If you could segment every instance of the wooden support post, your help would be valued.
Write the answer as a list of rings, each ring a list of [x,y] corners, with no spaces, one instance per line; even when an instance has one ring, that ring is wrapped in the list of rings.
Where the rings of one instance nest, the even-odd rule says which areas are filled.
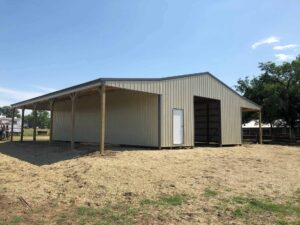
[[[262,135],[263,137],[262,130],[262,125],[261,124],[262,118],[261,109],[258,113],[259,119],[259,144],[262,144],[263,142],[263,141],[262,138],[263,140]]]
[[[21,119],[21,131],[20,142],[23,142],[24,130],[24,117],[25,109],[23,106],[22,110]]]
[[[54,102],[56,100],[52,99],[50,101],[49,99],[50,117],[50,124],[49,143],[51,144],[53,140],[53,118]]]
[[[70,94],[71,102],[71,149],[72,151],[75,147],[75,117],[76,103],[77,93],[72,93],[74,94]]]
[[[12,108],[12,113],[11,128],[10,141],[12,142],[13,141],[14,131],[14,122],[15,112],[15,108]]]
[[[104,155],[105,147],[105,113],[106,99],[106,95],[105,84],[103,81],[100,88],[100,147],[100,151],[101,155]]]
[[[33,141],[36,142],[37,128],[37,104],[35,104],[33,110],[34,119],[33,134]]]

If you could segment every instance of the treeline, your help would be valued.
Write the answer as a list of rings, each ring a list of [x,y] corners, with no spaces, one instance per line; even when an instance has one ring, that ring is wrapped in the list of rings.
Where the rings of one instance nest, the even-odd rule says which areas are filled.
[[[40,110],[41,111],[37,111],[37,127],[38,127],[42,129],[50,128],[50,115],[48,111]],[[33,128],[34,124],[34,116],[33,111],[31,114],[24,116],[24,122],[29,128]]]
[[[2,106],[4,107],[0,107],[0,115],[3,115],[9,118],[13,117],[12,116],[12,108],[9,106]],[[15,117],[19,118],[21,117],[19,112],[18,109],[15,113]]]
[[[278,65],[273,62],[261,63],[259,65],[261,72],[260,76],[255,76],[251,78],[247,77],[243,79],[239,79],[236,86],[236,90],[244,96],[262,106],[262,119],[263,123],[270,123],[271,127],[282,126],[288,127],[291,141],[295,141],[295,129],[300,123],[300,55],[295,60]],[[248,122],[254,118],[254,115],[250,113],[244,113],[243,122]]]
[[[39,110],[38,112],[37,110],[37,127],[44,129],[49,128],[50,126],[50,115],[48,111],[43,110]],[[24,116],[24,124],[27,125],[28,128],[33,128],[34,124],[34,116],[33,111],[29,114]],[[12,108],[9,106],[3,106],[5,107],[0,107],[0,115],[3,115],[9,118],[13,117],[12,116]],[[15,113],[15,117],[20,118],[21,116],[19,110],[16,110]]]

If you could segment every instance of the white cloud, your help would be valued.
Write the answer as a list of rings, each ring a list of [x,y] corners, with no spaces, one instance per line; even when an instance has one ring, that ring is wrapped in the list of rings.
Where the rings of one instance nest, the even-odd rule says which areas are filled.
[[[17,99],[26,99],[35,97],[42,94],[43,93],[38,92],[26,91],[21,91],[8,88],[2,87],[0,87],[0,93],[11,97]]]
[[[293,60],[295,57],[296,56],[284,54],[275,54],[276,59],[279,61],[286,61]]]
[[[280,38],[273,36],[267,38],[254,43],[254,44],[251,45],[252,49],[254,49],[261,45],[270,44],[280,42]]]
[[[45,92],[53,92],[58,91],[56,89],[48,87],[37,85],[32,86],[39,90]]]
[[[0,86],[0,96],[1,94],[0,106],[8,105],[21,101],[39,96],[43,94],[45,94],[40,92],[26,91],[22,91],[9,88],[3,87]]]
[[[17,102],[23,101],[29,99],[40,96],[47,93],[56,91],[56,89],[38,85],[33,86],[37,91],[23,91],[0,86],[0,97],[1,95],[0,102],[0,106],[7,106]]]
[[[1,98],[0,101],[0,107],[4,106],[8,106],[12,103],[9,101],[5,100]]]
[[[293,44],[289,44],[287,45],[283,45],[279,46],[281,45],[275,46],[272,48],[275,50],[284,50],[294,48],[295,48],[299,45]]]

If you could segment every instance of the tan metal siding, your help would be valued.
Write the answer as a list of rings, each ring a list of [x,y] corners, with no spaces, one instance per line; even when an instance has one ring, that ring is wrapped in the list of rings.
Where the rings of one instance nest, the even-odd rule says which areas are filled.
[[[106,142],[116,144],[138,145],[145,146],[158,146],[158,96],[151,94],[139,92],[122,90],[109,92],[107,99],[107,111]]]
[[[65,141],[70,140],[71,136],[71,102],[69,101],[62,101],[64,102],[59,102],[55,103],[54,107],[53,118],[53,140]]]
[[[86,142],[99,142],[99,113],[100,105],[99,103],[100,99],[98,95],[90,95],[92,96],[87,96],[77,99],[76,103],[75,124],[75,141]],[[65,141],[69,141],[71,136],[71,102],[67,100],[63,102],[59,102],[55,104],[54,114],[53,135],[53,140]]]
[[[259,107],[246,100],[239,96],[223,84],[210,75],[200,75],[198,76],[193,76],[167,80],[157,81],[109,81],[105,84],[109,86],[152,93],[161,94],[161,122],[162,126],[161,135],[161,139],[162,147],[168,147],[173,146],[172,141],[172,108],[179,108],[184,109],[184,146],[194,146],[194,124],[193,101],[193,96],[197,96],[221,100],[221,120],[222,144],[241,144],[241,107],[250,108],[259,110]]]
[[[158,96],[151,94],[139,92],[123,90],[116,90],[107,92],[106,123],[106,143],[116,144],[154,146],[158,146]],[[99,121],[100,99],[98,95],[92,95],[80,98],[77,100],[75,130],[75,141],[86,142],[99,142]],[[53,135],[54,140],[66,141],[70,140],[71,121],[70,117],[71,113],[71,108],[70,101],[66,101],[64,102],[58,102],[55,106],[54,114]]]

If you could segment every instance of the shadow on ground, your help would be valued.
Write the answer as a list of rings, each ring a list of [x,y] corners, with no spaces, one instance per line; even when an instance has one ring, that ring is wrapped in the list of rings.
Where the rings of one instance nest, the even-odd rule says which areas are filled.
[[[80,145],[76,146],[76,149],[72,150],[70,148],[70,143],[56,143],[50,144],[47,142],[22,142],[24,143],[16,142],[6,142],[4,143],[0,143],[0,153],[19,159],[38,166],[47,165],[66,160],[77,158],[97,151],[97,146],[87,145]]]
[[[69,142],[55,142],[51,144],[47,141],[36,141],[38,142],[28,141],[21,142],[15,141],[17,142],[0,142],[0,153],[4,154],[35,165],[40,166],[44,165],[48,165],[62,161],[76,158],[84,156],[93,153],[99,153],[99,149],[98,145],[86,144],[81,144],[77,143],[75,149],[71,150]],[[158,148],[149,148],[133,146],[129,146],[107,145],[105,148],[105,157],[110,156],[115,156],[118,152],[131,151],[158,151]],[[173,151],[178,149],[168,149]],[[178,148],[179,151],[182,148]]]

